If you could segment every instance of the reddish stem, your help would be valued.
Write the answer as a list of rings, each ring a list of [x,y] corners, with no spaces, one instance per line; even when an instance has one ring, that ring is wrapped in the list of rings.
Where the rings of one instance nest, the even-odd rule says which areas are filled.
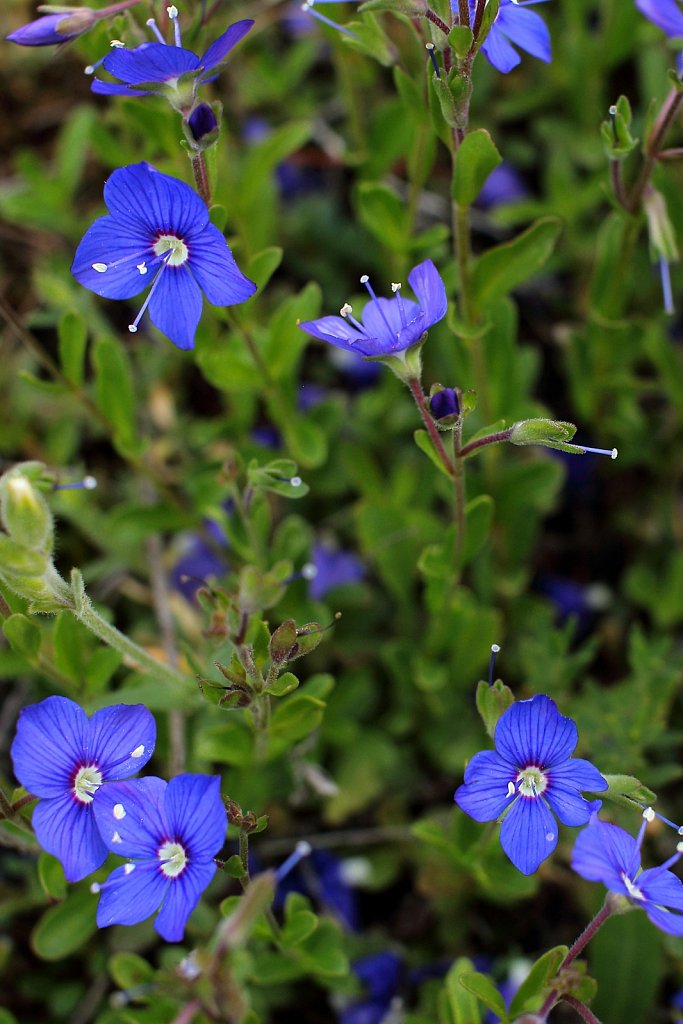
[[[427,407],[424,395],[420,384],[417,378],[413,377],[407,383],[413,396],[425,426],[431,438],[435,448],[449,476],[453,477],[454,473],[454,467],[446,451],[442,441],[437,427]]]
[[[645,159],[639,175],[627,200],[627,209],[634,214],[639,211],[643,196],[659,154],[665,137],[683,101],[683,92],[674,87],[667,97],[661,109],[646,143],[645,152]]]
[[[465,445],[460,451],[460,457],[464,458],[473,452],[485,446],[496,443],[508,441],[512,433],[512,427],[508,429],[478,438]]]
[[[434,12],[430,9],[427,9],[425,17],[438,27],[447,37],[451,28]]]
[[[209,179],[208,171],[203,153],[200,153],[192,157],[192,167],[197,191],[208,207],[211,205],[211,189]]]
[[[599,1020],[585,1004],[574,997],[570,995],[565,995],[562,1000],[574,1008],[587,1024],[600,1024]]]

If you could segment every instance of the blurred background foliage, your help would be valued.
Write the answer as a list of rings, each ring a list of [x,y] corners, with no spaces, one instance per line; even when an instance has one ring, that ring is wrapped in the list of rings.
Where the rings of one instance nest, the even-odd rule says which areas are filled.
[[[449,566],[450,486],[412,439],[419,422],[408,391],[390,372],[310,340],[295,324],[360,299],[359,275],[369,273],[379,295],[427,255],[435,261],[453,298],[457,281],[450,240],[449,158],[429,119],[425,24],[396,12],[360,15],[341,3],[334,14],[364,24],[364,48],[307,17],[294,4],[184,3],[184,44],[199,52],[233,20],[252,16],[257,23],[208,92],[224,106],[212,216],[260,292],[244,306],[205,310],[194,352],[179,352],[149,326],[130,336],[131,304],[100,301],[68,273],[76,243],[102,209],[102,184],[113,168],[144,160],[191,183],[177,115],[160,100],[95,97],[82,68],[106,52],[112,35],[135,41],[128,16],[98,27],[61,51],[3,46],[0,58],[0,226],[3,305],[0,460],[41,460],[65,483],[93,473],[97,491],[59,491],[49,498],[57,519],[57,565],[81,568],[93,600],[117,626],[162,660],[176,659],[188,686],[165,686],[126,665],[70,616],[29,617],[20,598],[3,592],[1,751],[5,791],[13,790],[9,749],[19,708],[57,692],[91,710],[120,701],[147,703],[161,732],[153,767],[167,773],[173,715],[181,717],[188,771],[222,772],[224,793],[270,822],[250,843],[256,869],[277,865],[304,836],[316,851],[276,910],[285,931],[278,954],[264,920],[233,958],[231,978],[255,1021],[379,1021],[400,1004],[407,1024],[483,1021],[457,988],[458,962],[467,957],[502,983],[516,960],[574,940],[600,895],[568,869],[573,833],[563,828],[557,853],[532,879],[521,876],[503,856],[494,830],[466,819],[451,803],[467,758],[488,744],[473,702],[493,641],[503,645],[497,670],[519,698],[547,692],[578,723],[580,748],[602,771],[632,773],[659,793],[662,812],[681,821],[683,359],[681,311],[666,319],[643,224],[615,210],[599,126],[620,94],[630,97],[637,137],[667,91],[671,50],[629,0],[558,0],[541,8],[554,40],[552,65],[527,59],[507,77],[477,58],[470,126],[486,128],[518,178],[514,201],[501,192],[473,209],[475,253],[511,239],[538,218],[559,218],[561,232],[550,259],[490,288],[482,305],[486,330],[472,343],[454,302],[423,350],[425,390],[434,382],[478,391],[465,439],[487,426],[545,414],[577,423],[579,442],[620,449],[618,462],[536,448],[494,447],[466,464],[473,542],[459,578]],[[224,873],[212,884],[180,947],[159,944],[150,923],[97,933],[88,882],[66,888],[56,861],[38,852],[26,826],[4,824],[1,831],[0,1022],[175,1022],[189,998],[177,966],[193,947],[206,943],[240,886]],[[216,705],[217,663],[229,666],[236,650],[228,598],[244,590],[244,566],[280,575],[250,615],[248,638],[266,658],[268,636],[282,621],[337,623],[294,669],[300,688],[277,698],[267,746],[255,742],[244,710]],[[683,945],[636,914],[611,922],[590,947],[589,961],[600,987],[593,1009],[606,1024],[674,1021],[669,1003],[681,980]],[[683,176],[677,162],[654,169],[679,240],[683,235]],[[26,0],[4,0],[0,17],[3,36],[36,13]],[[671,834],[662,832],[650,842],[651,864],[670,855]],[[208,579],[214,590],[198,598],[182,573]],[[635,833],[638,817],[610,809],[610,816]],[[347,967],[373,953],[375,974]],[[318,564],[317,586],[299,574],[311,559]],[[355,556],[344,573],[333,553]],[[680,298],[681,270],[673,265],[674,295]],[[201,8],[214,14],[200,30]]]

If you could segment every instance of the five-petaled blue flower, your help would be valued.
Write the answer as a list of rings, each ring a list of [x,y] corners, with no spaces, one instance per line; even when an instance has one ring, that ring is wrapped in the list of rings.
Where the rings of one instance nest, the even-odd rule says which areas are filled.
[[[645,830],[652,812],[647,808],[643,815],[644,819],[636,839],[618,826],[600,821],[594,814],[588,827],[581,832],[576,841],[572,857],[572,866],[577,873],[588,880],[602,882],[610,892],[626,897],[632,904],[643,909],[654,925],[669,934],[683,936],[683,882],[669,868],[681,858],[683,843],[678,843],[678,852],[658,868],[642,870],[640,852]]]
[[[191,349],[202,309],[202,291],[213,305],[224,306],[246,301],[257,289],[240,271],[221,232],[210,223],[207,205],[188,185],[156,170],[146,162],[115,170],[105,184],[104,199],[111,214],[97,220],[87,231],[77,249],[71,271],[81,284],[100,295],[112,299],[128,299],[140,293],[151,279],[152,287],[138,315],[128,329],[134,333],[147,306],[153,323],[180,349]]]
[[[165,96],[176,109],[188,114],[194,105],[198,87],[216,78],[231,49],[249,32],[254,22],[248,19],[234,23],[200,56],[180,46],[180,34],[176,12],[174,23],[176,34],[176,45],[167,45],[152,19],[148,22],[159,37],[159,42],[144,43],[132,49],[117,46],[99,62],[119,83],[111,83],[95,78],[92,83],[91,90],[97,94],[139,96],[156,94]]]
[[[499,10],[481,49],[488,60],[499,72],[508,73],[522,61],[514,46],[547,63],[552,60],[550,35],[547,27],[540,16],[525,9],[529,5],[544,2],[546,0],[501,0]],[[473,20],[477,0],[470,0],[470,15]],[[452,0],[452,3],[457,10],[457,0]]]
[[[683,12],[680,5],[674,0],[636,0],[636,8],[670,37],[683,37]]]
[[[101,893],[97,914],[97,923],[100,928],[116,924],[133,925],[144,920],[160,908],[155,924],[156,931],[169,942],[181,941],[188,919],[216,871],[215,856],[223,846],[227,825],[227,816],[220,794],[220,777],[186,774],[177,776],[168,783],[154,777],[108,786],[94,808],[100,833],[109,850],[128,859],[128,863],[115,869],[104,884],[92,886],[93,891]]]
[[[398,355],[421,340],[426,331],[446,315],[447,299],[444,284],[432,261],[428,259],[411,270],[407,278],[418,302],[401,298],[401,284],[393,284],[394,299],[377,298],[366,274],[361,279],[371,296],[362,313],[362,325],[352,314],[352,307],[347,303],[342,307],[340,316],[329,316],[299,324],[301,329],[320,339],[339,347],[369,357]]]
[[[607,789],[607,782],[590,762],[570,756],[576,747],[578,736],[574,722],[560,713],[552,699],[542,694],[528,700],[515,702],[499,719],[494,736],[496,750],[480,752],[473,757],[465,769],[464,784],[456,791],[454,799],[461,809],[478,821],[492,821],[504,815],[500,838],[503,849],[514,865],[524,874],[531,875],[554,850],[558,840],[558,832],[553,813],[566,825],[575,826],[586,824],[592,812],[599,808],[601,801],[588,802],[580,794],[581,789],[595,792]]]
[[[149,760],[154,750],[157,729],[152,714],[142,705],[118,705],[97,711],[89,719],[81,708],[71,700],[60,696],[53,696],[22,710],[11,751],[16,777],[27,790],[40,798],[33,812],[33,827],[39,844],[62,862],[67,881],[78,881],[97,869],[105,860],[108,852],[96,826],[93,810],[103,791],[103,784],[127,778],[137,773]]]

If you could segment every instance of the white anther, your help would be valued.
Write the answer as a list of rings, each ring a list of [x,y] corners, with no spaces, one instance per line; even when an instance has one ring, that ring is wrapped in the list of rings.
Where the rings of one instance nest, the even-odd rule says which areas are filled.
[[[435,47],[434,43],[430,42],[429,42],[425,44],[425,48],[428,50],[432,51],[436,48]]]
[[[509,798],[515,795],[516,790],[513,782],[509,780],[507,788],[507,797]]]
[[[392,292],[396,293],[396,292],[400,291],[401,287],[402,287],[401,283],[393,283],[391,284]]]
[[[93,65],[88,65],[84,68],[84,72],[86,75],[90,75],[94,74],[95,69]]]
[[[654,811],[651,807],[647,807],[643,810],[642,817],[648,822],[652,822],[656,816]]]
[[[148,270],[148,269],[144,261],[143,262],[137,265],[136,266],[137,271],[138,270],[141,275],[143,275],[147,274]]]
[[[618,450],[617,448],[613,448],[611,454],[611,459],[614,460],[618,457]]]
[[[172,21],[178,17],[178,8],[174,5],[170,5],[167,9],[168,16]]]
[[[132,751],[130,756],[134,758],[138,758],[142,756],[145,751],[145,745],[141,744]]]
[[[305,579],[310,581],[316,577],[318,572],[317,568],[314,564],[309,562],[310,563],[305,563],[301,570],[301,576]]]
[[[302,485],[302,479],[298,476],[293,476],[289,481],[291,485],[296,488]]]
[[[107,269],[107,264],[101,262],[97,262],[92,264],[92,269],[99,273],[104,273]]]
[[[136,333],[138,329],[136,325],[131,323],[128,327],[129,332],[134,333]]]
[[[112,39],[109,44],[111,48],[125,48],[125,43],[117,39]]]
[[[352,312],[353,308],[347,301],[340,309],[340,316],[345,317]]]
[[[113,815],[117,820],[121,820],[126,817],[126,812],[124,806],[120,803],[116,803],[113,808]]]
[[[501,649],[500,645],[494,643],[494,644],[491,645],[491,652],[495,654],[499,653]]]
[[[369,275],[365,274],[360,277],[360,283],[362,284],[366,284],[369,280]]]
[[[92,894],[98,894],[101,890],[101,886],[100,884],[95,882],[90,885],[89,890]]]
[[[88,475],[83,479],[82,484],[83,488],[87,490],[91,490],[96,489],[98,485],[97,480],[94,476]]]
[[[131,863],[128,863],[124,866],[123,871],[124,869],[124,874],[129,875],[135,870],[135,864]]]
[[[683,842],[679,842],[676,847],[676,851],[679,853],[683,853]]]

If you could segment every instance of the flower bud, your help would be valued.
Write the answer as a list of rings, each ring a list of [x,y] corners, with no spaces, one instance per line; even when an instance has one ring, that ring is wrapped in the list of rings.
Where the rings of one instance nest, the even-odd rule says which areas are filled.
[[[448,428],[457,422],[461,415],[460,398],[456,389],[434,385],[431,390],[429,402],[431,414],[440,428]]]
[[[216,142],[219,134],[219,123],[213,109],[209,104],[203,102],[196,105],[188,117],[187,122],[192,138],[199,148],[204,149]]]
[[[63,8],[60,13],[51,13],[37,19],[21,27],[7,36],[7,40],[23,46],[35,46],[56,45],[77,37],[89,29],[98,19],[98,13],[89,8],[74,8]]]
[[[509,441],[517,445],[542,445],[568,451],[577,451],[577,447],[568,444],[576,431],[575,424],[563,421],[555,421],[544,418],[540,418],[517,422],[511,427]]]
[[[46,501],[31,481],[28,474],[24,469],[28,464],[21,464],[3,475],[0,479],[0,516],[3,526],[10,535],[13,541],[29,550],[49,554],[53,545],[53,520]]]

